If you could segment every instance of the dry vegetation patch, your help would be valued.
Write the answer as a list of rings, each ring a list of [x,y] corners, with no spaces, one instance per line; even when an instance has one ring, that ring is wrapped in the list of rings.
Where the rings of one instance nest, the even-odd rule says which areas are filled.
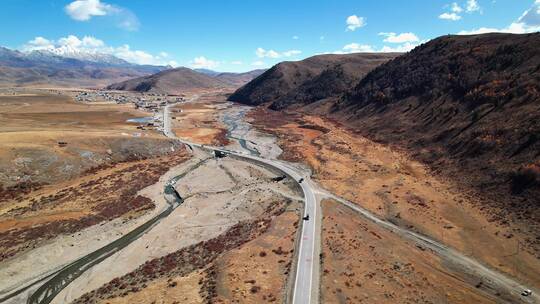
[[[227,145],[228,141],[226,137],[227,129],[219,120],[219,110],[223,107],[226,102],[225,97],[220,95],[211,94],[199,97],[196,101],[177,105],[171,109],[171,115],[173,119],[173,131],[177,136],[197,143],[221,146]]]
[[[126,121],[131,118],[151,115],[137,110],[130,105],[102,104],[85,104],[75,102],[68,92],[53,94],[43,91],[31,91],[34,94],[0,95],[0,200],[12,199],[20,193],[27,193],[45,184],[53,184],[77,177],[83,172],[99,165],[115,163],[135,158],[153,157],[167,153],[178,146],[152,130],[136,130],[137,125]]]
[[[294,250],[294,246],[299,216],[296,211],[288,211],[274,218],[270,227],[264,234],[238,248],[228,252],[215,261],[216,296],[214,300],[215,303],[280,303],[285,302],[287,280],[289,277]],[[298,208],[288,208],[293,210]]]
[[[134,160],[114,165],[101,166],[88,171],[85,175],[72,181],[57,185],[47,186],[37,192],[33,192],[16,200],[7,201],[2,204],[3,212],[0,216],[0,261],[26,250],[34,248],[44,241],[52,238],[60,234],[69,234],[99,223],[121,217],[128,219],[134,218],[155,207],[154,203],[148,198],[138,195],[138,191],[157,182],[161,176],[172,167],[190,158],[186,151],[167,156],[143,160]]]
[[[128,219],[138,216],[155,207],[150,199],[137,195],[138,191],[156,182],[169,167],[184,161],[188,157],[181,144],[170,140],[151,130],[136,130],[137,125],[126,122],[131,118],[150,115],[136,110],[130,105],[119,105],[107,103],[89,104],[75,102],[71,93],[67,91],[26,90],[0,96],[0,261],[37,246],[41,243],[61,234],[69,234],[101,222],[121,217]]]
[[[262,217],[252,220],[243,221],[231,227],[218,237],[189,246],[159,258],[148,261],[132,272],[115,279],[98,289],[83,295],[72,303],[108,303],[109,299],[113,301],[120,301],[114,299],[123,298],[129,296],[133,297],[140,292],[146,293],[148,287],[158,284],[164,280],[168,282],[167,288],[183,288],[178,286],[180,276],[186,280],[193,275],[199,279],[198,284],[199,295],[203,303],[211,303],[217,295],[215,278],[218,270],[215,265],[215,261],[221,258],[223,254],[240,247],[269,231],[274,217],[284,213],[286,209],[286,202],[272,202]],[[182,297],[175,299],[169,299],[164,303],[180,303]],[[159,297],[160,291],[156,289],[153,300]],[[143,301],[142,303],[152,303]]]
[[[320,117],[271,111],[261,108],[256,108],[250,114],[253,125],[277,136],[284,153],[281,157],[288,160],[304,162],[312,168],[314,179],[331,192],[359,204],[380,216],[398,225],[427,235],[451,246],[523,281],[534,286],[540,282],[540,249],[537,228],[534,224],[528,225],[500,220],[500,210],[486,207],[479,195],[435,174],[418,162],[412,160],[404,153],[376,143],[348,130],[337,123]],[[523,175],[531,176],[529,168]]]
[[[323,209],[321,303],[491,303],[497,302],[470,285],[455,278],[454,274],[443,266],[439,258],[428,251],[422,250],[410,243],[364,219],[348,208],[333,201],[324,201]]]

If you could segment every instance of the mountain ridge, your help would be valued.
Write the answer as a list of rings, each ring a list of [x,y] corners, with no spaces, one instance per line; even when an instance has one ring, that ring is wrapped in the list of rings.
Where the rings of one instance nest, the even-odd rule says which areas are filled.
[[[21,52],[16,50],[12,50],[4,47],[0,47],[0,84],[7,85],[25,86],[32,85],[46,85],[75,86],[99,87],[111,83],[155,73],[163,70],[167,68],[162,66],[142,65],[133,64],[113,56],[104,54],[96,55],[91,58],[80,59],[62,56],[49,51],[43,51]]]
[[[178,67],[180,68],[171,69],[163,71],[150,75],[127,80],[119,83],[115,83],[107,86],[107,89],[112,90],[121,90],[141,92],[151,92],[161,94],[177,95],[182,94],[185,90],[200,89],[213,89],[223,87],[225,87],[225,84],[218,80],[210,76],[190,69],[185,67]]]
[[[152,92],[162,94],[178,95],[187,90],[216,89],[217,88],[234,88],[246,83],[262,72],[264,70],[256,70],[243,73],[218,72],[210,70],[192,69],[185,67],[174,68],[150,75],[128,80],[110,85],[106,88],[113,90],[122,90],[142,92]]]
[[[345,74],[336,67],[311,77],[295,75],[296,69],[277,65],[231,95],[231,100],[252,105],[263,105],[275,110],[297,111],[310,114],[320,114],[347,127],[357,134],[378,142],[409,152],[412,157],[429,166],[434,172],[452,180],[462,188],[481,194],[485,199],[481,207],[488,207],[491,219],[501,221],[507,217],[524,220],[529,223],[540,223],[540,151],[540,70],[540,33],[520,34],[491,33],[478,35],[449,35],[436,38],[417,47],[411,51],[379,65],[348,86]],[[292,76],[304,77],[300,84],[290,85]],[[323,94],[318,93],[327,86],[337,90],[322,90]]]
[[[336,54],[318,55],[299,61],[287,61],[279,63],[233,93],[228,99],[232,101],[254,105],[265,103],[271,103],[271,109],[282,109],[296,104],[300,100],[303,105],[317,101],[310,97],[315,94],[320,99],[339,95],[341,91],[347,89],[369,71],[379,65],[396,57],[398,53],[354,53],[352,54]],[[329,85],[320,85],[312,81],[317,78],[327,81]]]

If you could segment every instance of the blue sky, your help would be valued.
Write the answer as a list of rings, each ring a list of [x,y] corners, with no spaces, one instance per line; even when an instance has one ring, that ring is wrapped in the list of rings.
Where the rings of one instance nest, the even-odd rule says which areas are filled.
[[[257,68],[265,68],[284,60],[297,60],[321,53],[342,53],[366,51],[406,51],[420,43],[444,34],[501,31],[521,33],[540,30],[540,0],[392,0],[380,1],[356,0],[336,1],[308,0],[304,1],[280,0],[265,1],[249,0],[128,0],[2,0],[0,12],[0,45],[21,50],[60,48],[110,53],[136,63],[165,64],[210,68],[221,71],[245,71]]]

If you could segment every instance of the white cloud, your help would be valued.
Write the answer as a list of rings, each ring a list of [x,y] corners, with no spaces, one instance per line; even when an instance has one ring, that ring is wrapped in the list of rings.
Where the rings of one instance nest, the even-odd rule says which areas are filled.
[[[321,41],[325,40],[325,36],[321,36],[319,37],[320,41]]]
[[[73,35],[69,35],[68,37],[64,37],[59,39],[58,44],[59,42],[59,45],[68,47],[73,48],[78,48],[82,46],[82,41],[77,37]]]
[[[299,37],[295,35],[295,36],[292,37],[293,40],[298,40],[299,38]]]
[[[137,30],[140,24],[137,17],[130,10],[103,2],[99,0],[76,0],[65,6],[65,12],[73,19],[79,21],[88,21],[95,16],[109,16],[113,17],[117,26],[123,29],[131,31]]]
[[[415,48],[420,43],[425,41],[423,41],[416,43],[407,42],[399,45],[393,46],[383,46],[382,48],[378,49],[371,45],[355,43],[351,43],[346,45],[340,50],[332,52],[320,53],[323,54],[346,54],[368,52],[378,53],[383,52],[407,52]]]
[[[262,58],[274,58],[274,59],[278,58],[287,57],[291,57],[302,53],[301,52],[300,50],[290,50],[282,52],[281,53],[274,50],[266,50],[260,47],[256,49],[255,53],[257,57]]]
[[[25,45],[24,49],[33,50],[44,50],[52,48],[54,48],[54,42],[40,36],[38,36],[31,40]]]
[[[163,61],[163,59],[158,56],[153,55],[144,51],[138,50],[132,50],[129,45],[125,44],[113,50],[113,55],[120,58],[132,63],[150,65],[167,65],[168,63]]]
[[[260,47],[256,49],[256,56],[260,58],[268,57],[269,58],[278,58],[280,57],[279,53],[273,50],[266,50]]]
[[[55,50],[59,53],[64,53],[68,51],[78,51],[95,52],[99,51],[103,52],[109,50],[105,47],[105,43],[101,40],[91,36],[84,36],[81,40],[77,36],[71,35],[66,36],[68,37],[62,37],[57,41],[51,40],[41,37],[37,37],[32,40],[28,42],[23,46],[23,50],[27,51],[40,50]]]
[[[264,66],[265,64],[264,62],[259,60],[259,61],[252,62],[252,64],[250,65],[259,67],[261,66]]]
[[[459,13],[463,12],[463,8],[458,4],[459,3],[453,2],[450,7],[451,7],[451,11],[455,13]]]
[[[394,43],[416,42],[420,40],[419,39],[414,33],[410,32],[397,34],[392,32],[387,33],[383,32],[382,32],[378,34],[386,37],[383,42]]]
[[[207,58],[203,56],[201,56],[194,58],[190,63],[191,67],[196,68],[200,68],[211,69],[215,68],[219,66],[219,62],[208,59]]]
[[[447,20],[456,21],[461,19],[461,16],[456,14],[457,13],[444,13],[440,15],[439,14],[439,19]]]
[[[480,34],[494,32],[513,33],[517,34],[537,32],[540,31],[540,0],[536,0],[530,9],[526,10],[519,18],[508,26],[504,28],[495,28],[481,27],[477,29],[460,31],[458,34],[461,35],[467,35]]]
[[[101,3],[100,0],[78,0],[72,2],[65,7],[66,12],[72,19],[80,21],[85,21],[90,20],[94,16],[104,16],[113,11],[113,6],[105,3]]]
[[[285,57],[290,57],[301,54],[302,52],[299,50],[288,50],[290,51],[286,51],[281,54]]]
[[[466,6],[466,10],[469,14],[470,13],[477,11],[480,11],[481,8],[476,0],[468,0]]]
[[[363,45],[356,43],[352,43],[345,45],[343,48],[343,52],[349,53],[368,52],[374,52],[374,50],[372,46],[368,45]]]
[[[174,60],[166,60],[168,56],[163,56],[167,53],[162,52],[156,56],[141,50],[132,50],[128,44],[117,47],[108,46],[105,42],[92,36],[85,36],[81,39],[73,35],[69,35],[66,37],[62,37],[57,40],[50,40],[43,37],[37,37],[24,44],[21,50],[28,52],[36,50],[45,50],[61,56],[73,58],[84,58],[85,55],[97,55],[102,54],[114,56],[132,63],[140,64],[159,65],[178,65]]]
[[[355,15],[350,15],[352,16],[347,17],[346,21],[347,27],[347,31],[353,31],[366,25],[365,18],[363,17],[359,17]]]
[[[244,63],[242,61],[236,60],[237,61],[232,61],[231,64],[236,65],[241,65]]]
[[[100,48],[105,46],[105,43],[101,40],[91,36],[84,36],[81,42],[82,45],[86,47],[93,48]]]
[[[406,43],[400,45],[389,47],[391,46],[383,46],[380,51],[381,52],[397,52],[401,53],[402,52],[406,52],[410,51],[419,45],[415,43],[406,42]]]

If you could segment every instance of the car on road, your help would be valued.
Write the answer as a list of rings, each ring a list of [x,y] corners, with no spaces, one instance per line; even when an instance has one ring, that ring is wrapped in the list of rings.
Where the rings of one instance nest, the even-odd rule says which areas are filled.
[[[302,178],[300,178],[298,182],[299,183],[301,183],[305,180]]]
[[[309,219],[309,214],[307,214],[307,215],[303,217],[304,222],[305,221],[308,221]]]
[[[521,295],[524,296],[529,296],[533,293],[532,292],[530,289],[526,289],[522,291]]]

